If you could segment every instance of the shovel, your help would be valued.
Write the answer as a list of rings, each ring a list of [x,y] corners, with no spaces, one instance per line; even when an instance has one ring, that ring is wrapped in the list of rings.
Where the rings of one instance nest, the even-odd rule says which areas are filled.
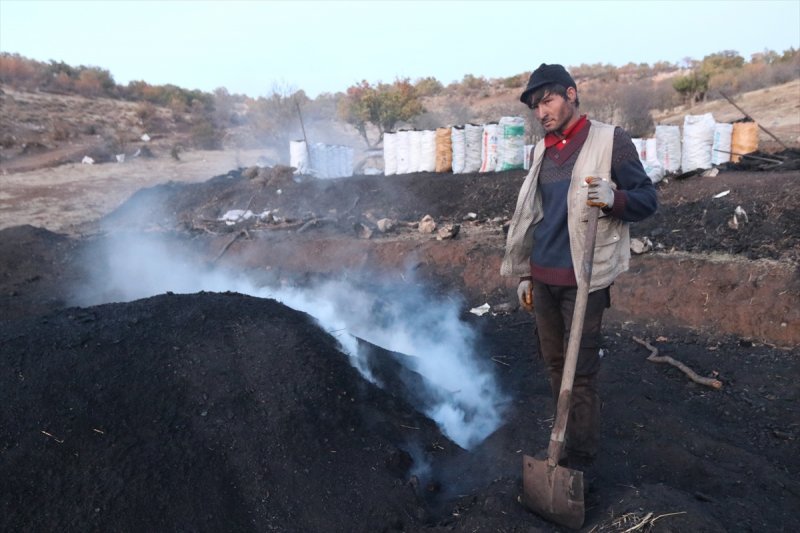
[[[571,396],[589,291],[599,213],[599,207],[590,207],[585,239],[584,255],[581,267],[581,276],[578,282],[577,294],[570,331],[555,419],[548,448],[547,458],[542,460],[525,455],[523,461],[523,492],[522,503],[531,510],[553,522],[578,530],[584,523],[584,505],[583,472],[557,465],[563,449],[566,429],[571,401]]]

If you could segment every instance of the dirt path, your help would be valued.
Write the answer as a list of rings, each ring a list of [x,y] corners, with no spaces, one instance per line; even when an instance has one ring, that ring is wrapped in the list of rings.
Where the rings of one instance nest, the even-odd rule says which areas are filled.
[[[223,174],[238,167],[254,165],[265,152],[261,150],[241,151],[197,151],[181,153],[179,162],[166,155],[151,159],[133,159],[121,164],[71,164],[19,173],[11,173],[0,176],[0,229],[27,224],[58,232],[73,233],[78,225],[100,218],[117,208],[139,189],[170,181],[193,183],[206,181],[212,176]]]

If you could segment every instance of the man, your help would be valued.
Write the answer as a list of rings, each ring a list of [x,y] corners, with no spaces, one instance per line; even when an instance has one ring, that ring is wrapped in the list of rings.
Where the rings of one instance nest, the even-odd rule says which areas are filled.
[[[531,108],[547,134],[534,148],[529,172],[521,188],[508,234],[501,275],[519,277],[518,298],[523,307],[534,312],[540,353],[548,370],[554,401],[558,399],[565,355],[576,297],[589,206],[601,207],[590,288],[576,371],[562,463],[574,468],[588,468],[597,453],[600,405],[595,385],[595,377],[600,364],[599,345],[603,312],[610,304],[610,286],[619,274],[628,269],[630,254],[629,223],[645,219],[657,210],[657,198],[655,188],[645,172],[629,135],[621,128],[589,120],[578,112],[579,101],[576,83],[562,65],[542,64],[532,74],[520,100]]]

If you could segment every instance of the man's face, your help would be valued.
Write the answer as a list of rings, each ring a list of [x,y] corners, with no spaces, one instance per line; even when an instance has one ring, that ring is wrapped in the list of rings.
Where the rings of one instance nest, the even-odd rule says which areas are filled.
[[[576,96],[574,88],[567,88],[567,99],[556,93],[546,93],[541,99],[533,108],[535,116],[540,122],[547,133],[561,133],[565,128],[576,116],[576,108],[573,102]]]

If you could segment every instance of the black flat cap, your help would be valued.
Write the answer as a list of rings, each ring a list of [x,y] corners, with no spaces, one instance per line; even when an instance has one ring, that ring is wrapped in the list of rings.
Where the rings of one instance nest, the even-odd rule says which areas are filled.
[[[546,64],[542,63],[537,69],[532,72],[525,90],[520,97],[520,101],[526,104],[529,104],[530,95],[542,86],[550,84],[558,84],[566,88],[572,87],[577,89],[577,85],[571,76],[561,64]]]

